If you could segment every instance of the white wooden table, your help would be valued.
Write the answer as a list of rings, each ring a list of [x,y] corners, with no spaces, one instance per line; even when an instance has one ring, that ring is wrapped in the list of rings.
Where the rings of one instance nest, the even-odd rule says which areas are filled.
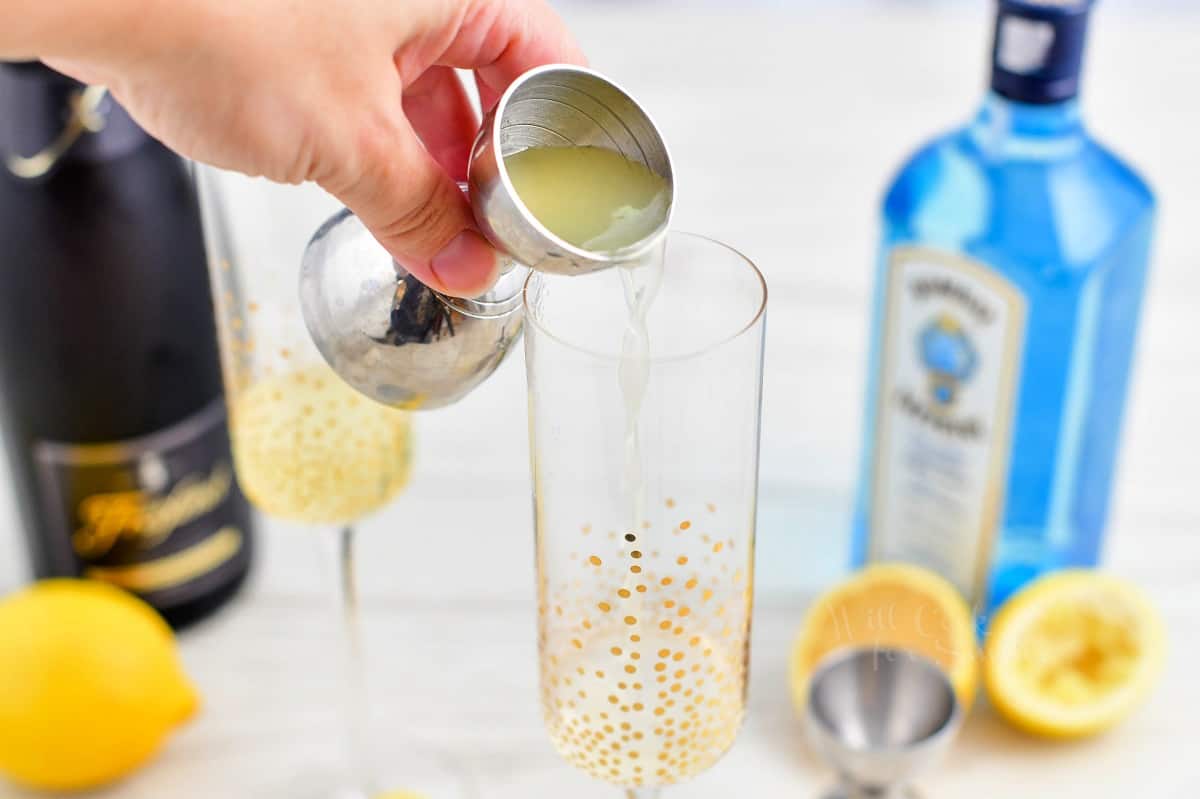
[[[740,247],[761,264],[771,285],[759,572],[750,711],[737,747],[712,771],[668,797],[814,797],[829,776],[808,756],[786,692],[786,651],[811,591],[837,574],[846,558],[849,500],[856,463],[868,300],[878,195],[891,170],[923,137],[970,114],[982,88],[989,32],[984,2],[778,2],[748,10],[731,3],[572,3],[563,9],[598,66],[624,82],[654,111],[672,146],[680,175],[678,227],[706,232]],[[930,797],[1193,797],[1200,771],[1191,725],[1200,709],[1200,689],[1190,658],[1200,655],[1200,512],[1197,508],[1200,429],[1200,194],[1200,6],[1180,0],[1105,0],[1097,13],[1085,89],[1089,119],[1117,149],[1132,156],[1156,185],[1162,202],[1161,223],[1109,547],[1109,565],[1145,586],[1168,618],[1172,649],[1166,677],[1148,705],[1124,726],[1100,740],[1059,746],[1027,739],[978,708],[946,765],[925,782]],[[558,761],[541,729],[536,688],[532,552],[522,360],[519,355],[462,405],[420,419],[419,467],[411,488],[395,506],[362,526],[363,575],[377,738],[407,729],[452,751],[475,773],[487,798],[616,797]],[[97,799],[241,799],[338,753],[333,647],[317,544],[300,532],[266,524],[256,580],[233,608],[183,638],[184,656],[205,697],[205,711],[141,774]],[[25,578],[10,496],[0,492],[0,590]],[[21,796],[0,784],[0,798]]]

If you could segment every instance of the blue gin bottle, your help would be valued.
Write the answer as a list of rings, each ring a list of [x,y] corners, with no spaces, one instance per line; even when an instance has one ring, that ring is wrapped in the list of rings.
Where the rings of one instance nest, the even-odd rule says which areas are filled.
[[[908,561],[932,568],[952,580],[984,614],[1030,579],[1048,570],[1096,564],[1104,535],[1145,279],[1154,214],[1152,190],[1131,168],[1094,140],[1084,125],[1077,98],[1090,3],[1086,0],[998,0],[990,91],[972,123],[929,142],[905,164],[886,193],[875,299],[862,471],[855,514],[854,561]]]

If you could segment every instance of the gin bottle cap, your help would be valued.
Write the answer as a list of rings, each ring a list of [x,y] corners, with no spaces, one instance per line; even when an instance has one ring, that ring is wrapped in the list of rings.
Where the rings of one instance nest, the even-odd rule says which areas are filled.
[[[993,48],[992,90],[1013,101],[1034,104],[1049,104],[1069,100],[1078,94],[1084,47],[1092,0],[999,0]]]

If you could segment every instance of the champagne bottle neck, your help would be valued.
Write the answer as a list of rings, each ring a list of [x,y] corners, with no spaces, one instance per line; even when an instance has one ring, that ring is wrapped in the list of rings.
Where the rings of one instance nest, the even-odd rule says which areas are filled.
[[[98,162],[114,160],[130,152],[146,141],[148,137],[119,105],[102,89],[86,86],[42,67],[25,65],[17,68],[0,67],[0,171],[19,178],[36,179],[49,174],[62,165],[71,162]]]

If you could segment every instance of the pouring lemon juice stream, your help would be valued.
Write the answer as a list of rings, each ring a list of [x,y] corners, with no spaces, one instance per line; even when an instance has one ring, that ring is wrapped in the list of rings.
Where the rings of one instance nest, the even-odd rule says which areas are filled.
[[[614,252],[636,245],[658,232],[671,203],[671,190],[666,180],[645,166],[608,149],[587,147],[534,147],[504,158],[506,169],[520,199],[543,225],[568,243],[592,252]],[[626,410],[624,481],[630,507],[629,529],[636,529],[645,514],[645,494],[638,436],[638,421],[648,379],[650,345],[646,317],[662,282],[665,237],[643,254],[618,265],[629,316],[622,344],[618,376]]]

